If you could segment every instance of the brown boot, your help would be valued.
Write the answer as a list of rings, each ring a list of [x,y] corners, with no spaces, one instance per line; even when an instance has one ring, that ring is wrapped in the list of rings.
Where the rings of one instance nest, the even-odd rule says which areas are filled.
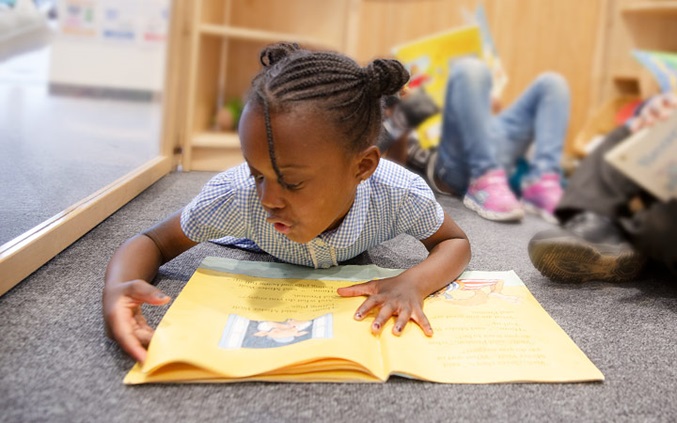
[[[641,271],[646,261],[646,257],[635,249],[627,240],[618,226],[609,219],[592,212],[583,212],[573,217],[562,227],[537,233],[529,242],[528,251],[533,265],[545,276],[555,281],[577,283],[596,280],[614,282],[623,282],[635,278]]]

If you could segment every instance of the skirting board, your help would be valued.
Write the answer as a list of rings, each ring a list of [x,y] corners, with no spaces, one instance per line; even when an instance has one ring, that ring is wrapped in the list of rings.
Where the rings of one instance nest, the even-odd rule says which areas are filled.
[[[172,157],[158,157],[89,196],[27,232],[0,247],[0,296],[5,293],[78,239],[167,173],[172,169]]]

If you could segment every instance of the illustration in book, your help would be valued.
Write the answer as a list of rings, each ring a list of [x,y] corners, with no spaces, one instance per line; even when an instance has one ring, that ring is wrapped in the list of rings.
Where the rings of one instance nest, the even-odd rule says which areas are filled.
[[[250,348],[275,348],[311,339],[332,338],[332,314],[327,314],[311,320],[300,320],[289,318],[282,321],[255,321],[232,313],[228,318],[219,346],[225,349]]]

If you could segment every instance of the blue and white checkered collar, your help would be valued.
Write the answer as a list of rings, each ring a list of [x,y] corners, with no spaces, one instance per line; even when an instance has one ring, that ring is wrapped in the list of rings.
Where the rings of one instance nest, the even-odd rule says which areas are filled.
[[[369,208],[371,189],[369,180],[361,182],[357,187],[355,199],[351,208],[338,228],[321,234],[318,237],[331,246],[335,248],[347,248],[356,242],[360,236],[367,218]]]

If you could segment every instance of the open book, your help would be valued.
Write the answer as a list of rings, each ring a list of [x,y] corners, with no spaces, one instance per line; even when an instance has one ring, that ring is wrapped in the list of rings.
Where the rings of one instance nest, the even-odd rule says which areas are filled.
[[[652,126],[641,130],[624,140],[606,154],[605,159],[621,172],[661,200],[668,201],[673,198],[677,198],[677,113],[673,113],[667,120],[659,122]]]
[[[426,337],[414,323],[408,324],[400,338],[391,334],[392,320],[378,337],[370,333],[370,316],[363,321],[355,321],[352,317],[364,298],[341,298],[336,293],[337,288],[376,278],[393,276],[402,271],[373,266],[344,266],[323,270],[317,270],[279,263],[247,262],[207,257],[163,317],[151,341],[146,361],[133,367],[124,380],[128,384],[167,382],[231,382],[246,381],[307,382],[383,382],[393,375],[443,383],[548,382],[601,381],[603,375],[540,306],[514,272],[465,272],[461,278],[427,299],[424,308],[435,332],[434,337]]]
[[[454,61],[462,57],[472,56],[484,60],[491,71],[493,84],[492,95],[499,98],[508,79],[492,38],[483,7],[479,5],[473,15],[464,10],[466,25],[453,28],[404,43],[391,48],[393,55],[404,64],[411,76],[407,86],[411,90],[422,90],[429,95],[435,104],[442,110],[449,73]],[[437,113],[426,120],[416,128],[416,134],[423,149],[438,146],[441,134],[442,114]]]

